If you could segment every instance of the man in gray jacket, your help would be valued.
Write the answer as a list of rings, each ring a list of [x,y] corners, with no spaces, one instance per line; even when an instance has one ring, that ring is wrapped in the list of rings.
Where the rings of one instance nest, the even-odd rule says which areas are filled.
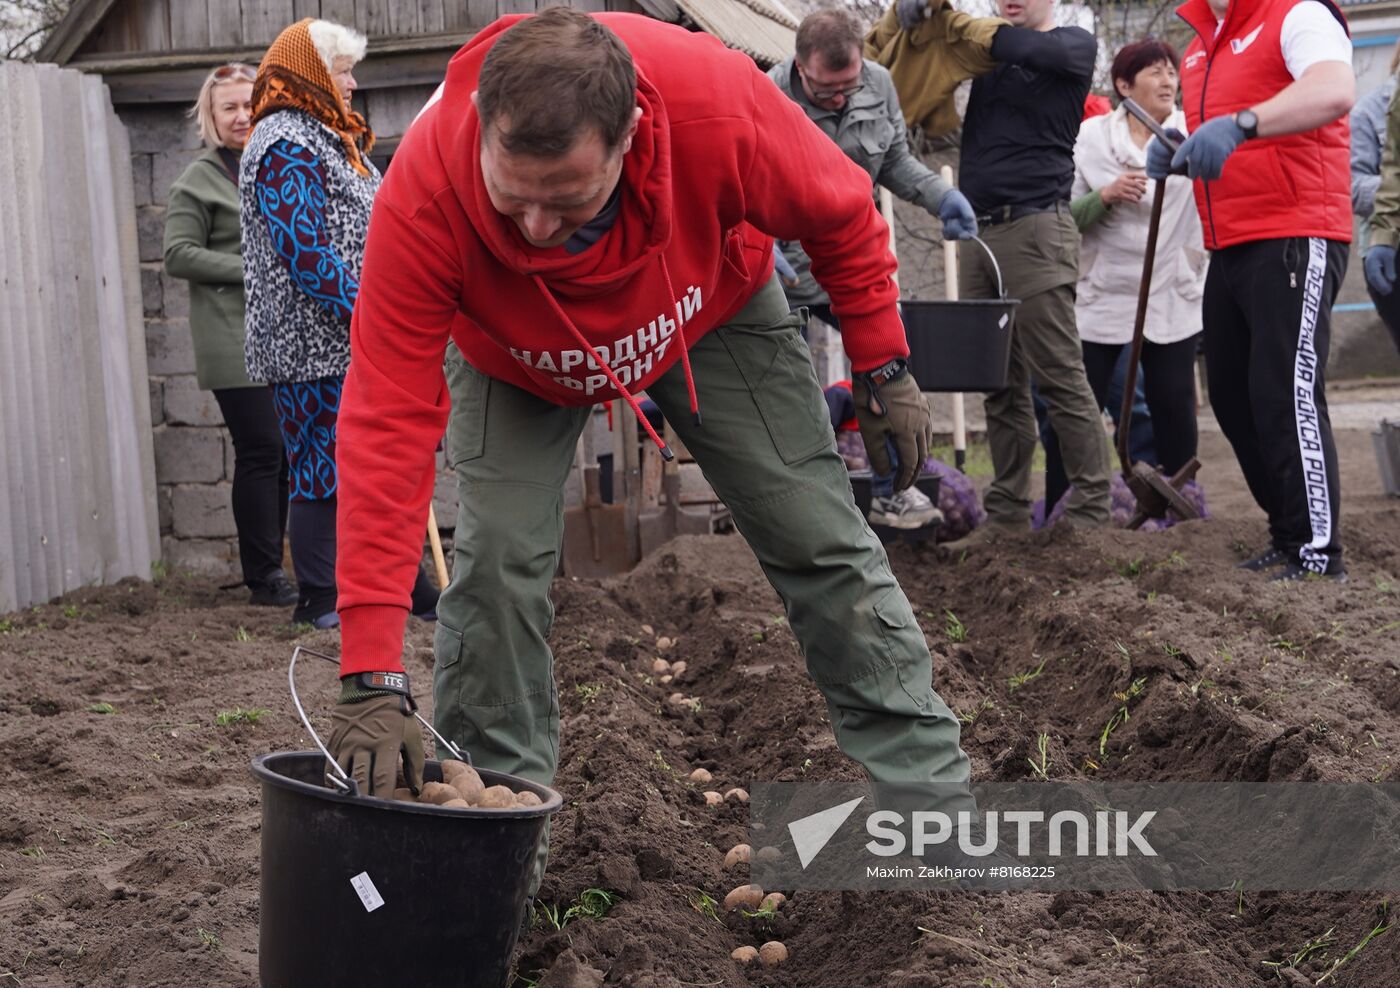
[[[863,33],[854,16],[843,10],[823,10],[806,17],[796,31],[796,56],[774,67],[768,75],[847,156],[870,175],[873,184],[883,185],[899,198],[922,207],[942,220],[945,239],[968,239],[977,233],[976,221],[968,199],[924,165],[909,149],[900,103],[888,69],[862,58]],[[780,241],[777,247],[796,275],[782,278],[790,306],[806,306],[812,314],[839,330],[839,319],[832,313],[828,296],[811,275],[809,257],[797,241]],[[937,509],[915,486],[894,494],[891,484],[882,489],[877,476],[869,521],[899,528],[916,528],[938,519]]]
[[[1384,83],[1358,99],[1350,114],[1352,197],[1353,211],[1361,220],[1360,251],[1364,258],[1369,251],[1371,218],[1380,184],[1384,149],[1387,142],[1387,113],[1396,91],[1396,73],[1400,68],[1400,46],[1398,44],[1390,62],[1390,74]],[[1378,288],[1372,281],[1381,282],[1375,275],[1374,260],[1366,269],[1368,292],[1382,321],[1389,331],[1396,345],[1400,350],[1400,293],[1384,291],[1384,283]]]

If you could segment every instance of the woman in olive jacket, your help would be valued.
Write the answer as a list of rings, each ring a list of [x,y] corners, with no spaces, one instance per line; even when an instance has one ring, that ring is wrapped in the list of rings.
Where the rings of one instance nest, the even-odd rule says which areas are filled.
[[[191,111],[206,149],[172,185],[169,195],[164,241],[164,267],[169,276],[189,281],[189,323],[194,346],[198,386],[213,392],[233,441],[235,454],[232,502],[244,582],[251,589],[251,604],[290,607],[298,597],[282,568],[282,548],[288,509],[288,468],[271,391],[268,385],[248,379],[244,357],[244,295],[238,179],[239,157],[250,132],[254,68],[235,62],[215,69],[206,79]]]

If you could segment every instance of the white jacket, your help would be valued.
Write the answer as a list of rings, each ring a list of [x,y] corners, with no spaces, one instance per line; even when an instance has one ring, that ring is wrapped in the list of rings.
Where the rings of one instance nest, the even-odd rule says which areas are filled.
[[[1149,182],[1148,192],[1138,204],[1116,203],[1104,218],[1083,231],[1076,311],[1079,334],[1083,340],[1103,344],[1125,344],[1131,342],[1149,225],[1154,183]],[[1160,344],[1176,342],[1202,331],[1201,304],[1208,258],[1190,181],[1182,176],[1167,179],[1145,330],[1146,340]],[[1138,148],[1129,132],[1126,112],[1121,106],[1109,114],[1092,117],[1082,123],[1075,149],[1074,198],[1105,187],[1125,171],[1145,171],[1145,148]],[[1186,132],[1185,114],[1177,109],[1166,122],[1166,126]]]

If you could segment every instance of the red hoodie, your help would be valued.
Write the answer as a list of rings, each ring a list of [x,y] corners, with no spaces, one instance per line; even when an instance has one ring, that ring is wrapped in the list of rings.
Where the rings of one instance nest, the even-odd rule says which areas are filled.
[[[641,391],[671,367],[699,338],[737,313],[772,274],[771,237],[802,241],[842,323],[845,346],[858,372],[909,352],[898,315],[887,229],[873,203],[870,180],[746,57],[709,38],[635,14],[598,15],[626,44],[636,62],[641,120],[623,169],[620,215],[600,241],[578,254],[532,247],[489,202],[480,174],[479,121],[470,99],[484,57],[500,33],[521,18],[506,16],[478,34],[450,62],[440,99],[430,104],[406,134],[375,201],[351,332],[352,355],[338,420],[339,512],[338,580],[343,673],[399,669],[403,630],[434,477],[433,451],[445,427],[449,401],[441,364],[449,336],[475,368],[562,405],[587,405],[618,397],[604,363],[627,391]]]

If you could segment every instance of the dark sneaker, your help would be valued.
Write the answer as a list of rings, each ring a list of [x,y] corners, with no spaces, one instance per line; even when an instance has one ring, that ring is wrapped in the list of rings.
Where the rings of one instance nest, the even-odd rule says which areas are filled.
[[[1297,582],[1304,581],[1310,578],[1340,583],[1346,583],[1348,578],[1345,570],[1339,569],[1334,572],[1319,573],[1309,570],[1294,562],[1288,562],[1281,570],[1269,577],[1269,582]]]
[[[1260,555],[1244,562],[1237,564],[1236,568],[1252,572],[1260,572],[1290,563],[1290,558],[1287,554],[1276,548],[1271,547]]]
[[[890,496],[873,496],[867,519],[871,524],[909,530],[943,522],[942,513],[923,492],[913,486]]]
[[[285,607],[295,605],[299,598],[297,589],[283,575],[275,575],[251,587],[250,605],[257,606]]]

